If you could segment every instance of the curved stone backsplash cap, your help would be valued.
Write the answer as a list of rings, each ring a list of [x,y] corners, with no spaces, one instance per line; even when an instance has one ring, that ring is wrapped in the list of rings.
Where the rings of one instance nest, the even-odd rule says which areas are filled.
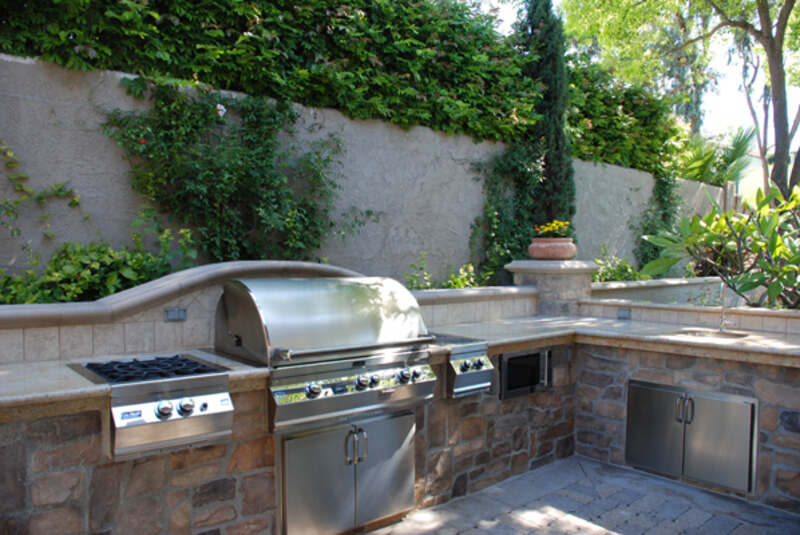
[[[173,273],[149,282],[95,301],[87,302],[11,305],[0,305],[0,329],[105,323],[110,323],[147,309],[155,307],[188,293],[236,278],[307,277],[356,277],[362,274],[346,269],[312,262],[263,260],[259,261],[240,261],[209,264]]]

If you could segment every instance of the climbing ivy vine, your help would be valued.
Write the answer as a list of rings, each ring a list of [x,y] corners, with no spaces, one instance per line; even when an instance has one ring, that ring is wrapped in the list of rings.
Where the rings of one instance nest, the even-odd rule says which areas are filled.
[[[301,149],[295,143],[278,141],[279,133],[290,138],[297,115],[287,102],[274,102],[264,97],[227,97],[215,92],[206,93],[185,91],[170,85],[146,85],[140,80],[125,84],[142,96],[146,87],[151,108],[143,112],[114,111],[108,117],[105,131],[125,149],[132,162],[132,181],[134,189],[182,224],[195,228],[196,246],[212,261],[247,259],[310,259],[323,240],[336,226],[333,210],[336,184],[330,175],[330,167],[341,146],[338,138],[330,136]],[[368,217],[374,215],[367,211],[358,214]]]

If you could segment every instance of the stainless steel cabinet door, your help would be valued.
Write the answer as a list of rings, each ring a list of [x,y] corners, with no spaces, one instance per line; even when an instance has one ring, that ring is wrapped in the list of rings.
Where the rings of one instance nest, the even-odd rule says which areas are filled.
[[[356,525],[360,526],[371,521],[412,509],[414,505],[414,450],[415,418],[413,413],[389,418],[356,423],[356,427],[365,430],[359,440],[359,452],[363,459],[356,466]]]
[[[674,476],[680,476],[682,472],[683,426],[680,417],[681,392],[664,387],[648,386],[631,382],[629,386],[626,444],[626,462],[636,467]]]
[[[701,481],[720,485],[745,492],[749,491],[750,455],[752,447],[752,425],[754,414],[754,403],[745,401],[723,400],[692,394],[687,403],[684,473],[686,477]]]
[[[283,444],[285,467],[284,474],[291,474],[291,479],[285,480],[285,524],[288,535],[333,534],[349,530],[354,527],[354,509],[355,505],[354,482],[355,475],[353,465],[347,463],[345,455],[345,443],[353,426],[348,425],[317,433],[286,438]],[[353,454],[349,444],[347,454]]]

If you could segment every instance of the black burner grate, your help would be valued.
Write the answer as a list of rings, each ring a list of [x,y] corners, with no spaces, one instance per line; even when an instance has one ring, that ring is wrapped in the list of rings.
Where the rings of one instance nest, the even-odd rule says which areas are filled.
[[[156,357],[148,359],[135,359],[123,361],[94,362],[85,364],[86,368],[113,384],[118,383],[154,380],[192,375],[198,375],[216,372],[219,371],[203,363],[177,355],[164,357]]]

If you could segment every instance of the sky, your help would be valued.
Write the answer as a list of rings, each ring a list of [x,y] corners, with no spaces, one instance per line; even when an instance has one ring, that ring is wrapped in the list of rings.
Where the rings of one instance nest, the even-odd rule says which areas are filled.
[[[728,65],[727,48],[720,40],[713,44],[714,56],[711,63],[711,68],[718,73],[716,87],[705,93],[703,99],[703,123],[700,130],[704,137],[724,139],[740,127],[753,128],[753,122],[747,106],[745,94],[741,88],[741,64],[736,63]],[[481,7],[485,12],[494,9],[498,19],[498,30],[507,36],[511,31],[511,25],[517,18],[518,2],[495,0],[481,0]],[[749,170],[747,184],[742,185],[744,197],[752,197],[762,182],[760,164],[754,157]],[[800,88],[787,86],[787,91],[790,127],[800,104]],[[792,144],[793,155],[800,146],[800,134],[796,134]],[[760,118],[761,104],[754,99],[754,105]],[[754,142],[750,153],[757,158],[757,148]],[[560,4],[559,0],[552,0],[556,10]],[[772,131],[770,127],[770,146],[772,143]]]

